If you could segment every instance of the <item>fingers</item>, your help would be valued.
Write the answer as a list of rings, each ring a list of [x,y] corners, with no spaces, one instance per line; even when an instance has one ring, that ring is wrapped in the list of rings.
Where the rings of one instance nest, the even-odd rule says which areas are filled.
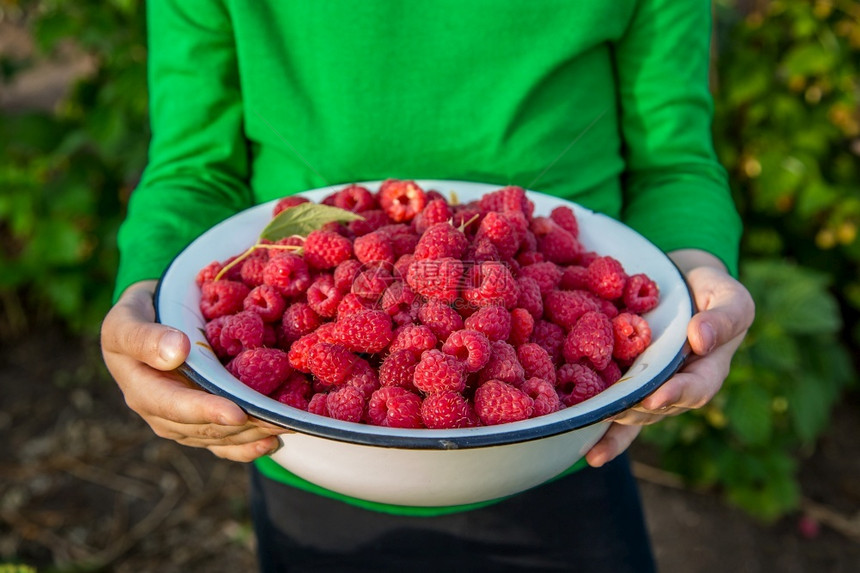
[[[641,430],[641,426],[637,425],[621,425],[613,422],[610,426],[605,435],[586,454],[586,460],[591,467],[600,467],[607,463],[625,451],[637,436]]]
[[[244,463],[250,462],[262,456],[274,453],[281,445],[279,440],[274,437],[268,437],[255,442],[239,445],[232,445],[228,446],[218,445],[209,446],[208,449],[218,457]]]
[[[690,271],[687,275],[687,280],[699,310],[693,317],[688,327],[688,338],[695,354],[703,356],[743,335],[751,325],[755,314],[755,307],[751,295],[740,283],[723,271],[709,267],[700,267]]]

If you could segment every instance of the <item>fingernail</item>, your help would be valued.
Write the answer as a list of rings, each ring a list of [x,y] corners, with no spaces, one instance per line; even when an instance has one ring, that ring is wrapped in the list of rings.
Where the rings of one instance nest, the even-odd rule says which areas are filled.
[[[274,446],[268,445],[265,441],[258,444],[257,449],[260,455],[273,455],[281,446],[281,441],[276,439]]]
[[[178,354],[180,346],[182,342],[182,336],[178,331],[172,330],[163,335],[159,343],[159,357],[166,362],[171,362],[175,360]]]
[[[703,323],[700,328],[700,334],[704,348],[704,353],[706,354],[711,352],[716,345],[717,340],[714,328],[709,323]]]

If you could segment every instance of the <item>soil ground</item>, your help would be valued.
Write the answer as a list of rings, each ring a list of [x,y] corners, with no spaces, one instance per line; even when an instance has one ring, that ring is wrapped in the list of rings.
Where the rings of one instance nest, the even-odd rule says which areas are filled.
[[[23,563],[43,571],[190,572],[250,571],[254,569],[254,541],[247,512],[245,466],[216,458],[205,451],[183,447],[155,437],[145,424],[125,407],[121,394],[105,372],[95,341],[66,336],[57,328],[41,328],[31,334],[4,343],[0,358],[0,433],[4,438],[0,444],[0,563]],[[843,533],[821,521],[818,533],[808,538],[798,528],[799,513],[768,526],[757,522],[740,511],[724,504],[714,493],[687,491],[651,466],[652,453],[639,444],[632,449],[659,567],[664,573],[783,572],[846,573],[860,571],[860,540],[849,536],[857,527],[860,516],[860,396],[853,394],[834,412],[833,426],[801,468],[802,487],[810,511],[826,505],[822,520],[833,522]]]

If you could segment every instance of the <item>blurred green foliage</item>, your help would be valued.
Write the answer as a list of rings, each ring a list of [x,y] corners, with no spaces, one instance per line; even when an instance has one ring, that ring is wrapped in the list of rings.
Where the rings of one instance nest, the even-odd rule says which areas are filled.
[[[733,192],[746,225],[741,278],[757,300],[757,320],[738,353],[724,389],[704,408],[647,428],[643,436],[658,447],[665,467],[681,474],[689,483],[719,488],[730,501],[767,520],[797,508],[800,493],[795,475],[798,461],[827,427],[833,404],[856,376],[848,348],[857,350],[858,338],[847,335],[860,313],[860,242],[856,239],[860,215],[860,96],[860,4],[850,0],[782,0],[745,2],[743,11],[732,0],[719,0],[715,137],[719,155],[729,171]],[[147,140],[144,31],[141,0],[112,0],[96,3],[67,0],[0,0],[0,10],[28,13],[30,27],[40,49],[47,54],[69,39],[94,58],[97,72],[76,84],[71,94],[52,113],[0,114],[0,308],[13,317],[22,297],[27,309],[48,309],[72,327],[93,332],[109,306],[116,259],[114,238],[128,194],[144,166]],[[11,77],[27,63],[0,60],[0,76]]]

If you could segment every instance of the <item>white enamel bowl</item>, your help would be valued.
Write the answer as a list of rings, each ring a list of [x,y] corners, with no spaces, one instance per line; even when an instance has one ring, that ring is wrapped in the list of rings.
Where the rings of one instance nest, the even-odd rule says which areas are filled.
[[[587,401],[546,416],[503,425],[453,430],[395,429],[338,421],[292,408],[252,390],[228,373],[209,349],[202,332],[204,321],[199,310],[200,292],[194,280],[198,271],[213,260],[225,260],[252,245],[271,217],[274,201],[238,213],[201,235],[177,256],[161,278],[156,295],[157,320],[185,332],[191,338],[191,353],[181,371],[195,383],[214,394],[226,396],[253,415],[294,431],[281,435],[282,446],[272,459],[293,473],[317,485],[355,498],[397,505],[422,506],[449,506],[489,500],[520,492],[551,479],[581,459],[606,431],[609,417],[636,404],[662,384],[681,366],[685,356],[686,326],[693,312],[690,294],[679,270],[657,247],[620,222],[561,199],[529,191],[536,213],[547,215],[559,204],[572,207],[580,224],[580,239],[586,248],[618,259],[629,274],[645,272],[660,286],[661,303],[646,316],[652,330],[652,343],[618,382]],[[452,181],[416,181],[425,189],[434,189],[447,195],[453,191],[461,202],[468,202],[500,186]],[[344,184],[305,192],[304,196],[316,202]],[[364,184],[374,191],[379,182]]]

